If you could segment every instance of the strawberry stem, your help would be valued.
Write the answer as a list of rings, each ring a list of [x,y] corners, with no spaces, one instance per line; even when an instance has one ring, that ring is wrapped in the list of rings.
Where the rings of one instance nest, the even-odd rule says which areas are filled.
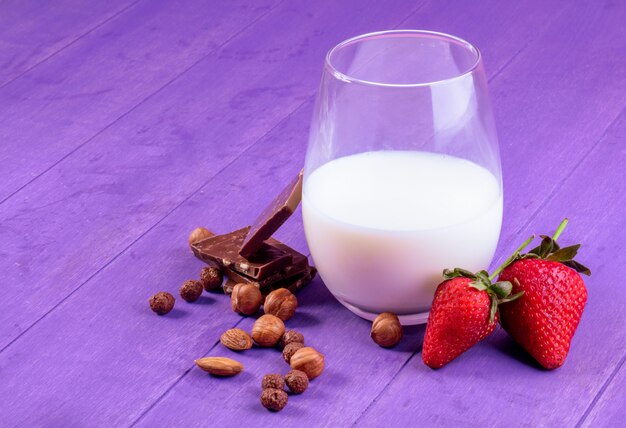
[[[557,240],[566,227],[568,223],[568,219],[566,217],[560,224],[559,226],[552,237],[552,240],[555,241]]]
[[[516,259],[519,254],[524,248],[530,244],[535,237],[536,236],[532,235],[521,245],[517,248],[515,252],[500,265],[489,277],[490,280],[492,280],[498,276],[506,267]],[[567,224],[567,222],[564,223]]]

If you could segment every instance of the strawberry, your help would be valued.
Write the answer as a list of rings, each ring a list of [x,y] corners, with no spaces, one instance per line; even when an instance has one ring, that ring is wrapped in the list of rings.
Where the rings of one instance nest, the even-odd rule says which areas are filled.
[[[587,300],[587,290],[579,272],[590,276],[590,270],[574,260],[580,245],[576,245],[560,248],[556,241],[567,224],[566,218],[552,237],[544,236],[540,246],[523,255],[518,255],[516,260],[504,269],[499,277],[499,281],[507,281],[513,283],[513,293],[525,293],[522,297],[514,302],[508,303],[500,308],[501,317],[500,321],[505,330],[542,366],[547,369],[555,369],[564,364],[572,338],[577,328]]]
[[[437,287],[428,320],[424,339],[422,357],[425,364],[432,368],[439,368],[445,365],[485,338],[495,330],[498,318],[498,305],[517,299],[521,294],[511,295],[512,283],[505,281],[491,282],[497,274],[489,275],[485,270],[475,273],[457,268],[453,270],[444,270],[444,281]],[[530,237],[504,264],[511,262],[519,253],[534,238]]]

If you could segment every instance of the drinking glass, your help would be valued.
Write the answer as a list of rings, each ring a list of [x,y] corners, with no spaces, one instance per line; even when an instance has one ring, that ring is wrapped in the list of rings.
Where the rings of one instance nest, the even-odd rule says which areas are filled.
[[[501,229],[503,196],[499,150],[481,55],[476,47],[458,37],[429,31],[397,30],[365,34],[342,42],[328,52],[310,129],[303,188],[303,221],[308,244],[320,276],[332,294],[351,311],[369,320],[386,311],[397,313],[403,325],[426,322],[436,285],[441,282],[443,268],[461,267],[473,271],[487,268],[493,256]]]

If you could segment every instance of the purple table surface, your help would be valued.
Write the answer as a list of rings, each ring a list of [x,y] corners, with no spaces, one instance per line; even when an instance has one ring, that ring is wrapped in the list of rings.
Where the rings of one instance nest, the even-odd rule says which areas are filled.
[[[624,220],[626,213],[626,2],[613,0],[561,1],[360,0],[154,1],[117,0],[105,2],[0,0],[0,283],[3,299],[0,312],[0,426],[285,426],[624,426],[626,422],[626,291],[617,281],[626,269]],[[237,316],[224,295],[206,293],[196,305],[179,300],[174,312],[159,318],[149,311],[147,298],[160,289],[175,293],[183,280],[197,276],[202,264],[191,256],[185,239],[190,230],[201,224],[223,233],[247,224],[302,166],[312,106],[325,52],[341,40],[360,33],[393,28],[420,28],[452,33],[476,43],[484,55],[499,132],[505,183],[505,217],[495,265],[531,232],[551,232],[564,215],[571,219],[563,243],[584,242],[579,258],[595,272],[588,281],[589,301],[565,366],[555,371],[541,371],[501,329],[445,368],[434,372],[422,364],[420,352],[424,326],[406,328],[406,339],[391,351],[377,347],[369,337],[370,323],[351,314],[334,300],[319,278],[299,294],[300,308],[287,327],[297,329],[326,356],[327,368],[303,396],[293,396],[281,414],[268,413],[259,403],[260,379],[264,373],[288,371],[277,350],[253,349],[237,356],[219,344],[220,333],[234,326],[250,329],[254,319]],[[247,369],[235,378],[216,379],[195,368],[193,359],[208,355],[235,356]],[[276,235],[308,255],[299,212]]]

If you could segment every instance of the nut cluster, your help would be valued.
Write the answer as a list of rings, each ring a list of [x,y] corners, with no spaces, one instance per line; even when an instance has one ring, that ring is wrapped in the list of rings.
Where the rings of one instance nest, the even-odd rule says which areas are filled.
[[[200,280],[188,280],[183,283],[179,289],[179,293],[182,299],[190,303],[196,302],[200,297],[204,289],[208,291],[221,286],[223,281],[223,274],[220,269],[213,267],[204,267],[200,274]],[[163,315],[168,313],[173,309],[175,301],[174,297],[169,292],[159,292],[152,296],[149,301],[150,306],[153,311],[159,315]],[[198,228],[197,230],[204,228]]]
[[[389,312],[379,314],[373,322],[370,336],[374,341],[376,343],[382,347],[391,347],[396,345],[401,339],[403,335],[403,331],[398,316]]]
[[[279,317],[269,314],[265,314],[258,318],[252,326],[252,337],[242,330],[237,328],[230,329],[224,332],[220,338],[220,342],[229,349],[236,351],[251,349],[253,340],[260,346],[267,347],[278,345],[282,350],[284,360],[290,364],[292,369],[284,377],[280,374],[268,374],[264,376],[261,383],[262,391],[260,399],[263,406],[272,411],[280,411],[288,404],[288,396],[284,389],[286,387],[294,394],[301,394],[307,389],[310,380],[320,375],[324,367],[324,358],[322,354],[310,347],[304,347],[304,335],[294,330],[285,331],[284,323]],[[243,366],[236,361],[226,358],[219,358],[213,357],[196,360],[197,365],[210,373],[220,376],[228,376],[233,375],[243,370]]]

